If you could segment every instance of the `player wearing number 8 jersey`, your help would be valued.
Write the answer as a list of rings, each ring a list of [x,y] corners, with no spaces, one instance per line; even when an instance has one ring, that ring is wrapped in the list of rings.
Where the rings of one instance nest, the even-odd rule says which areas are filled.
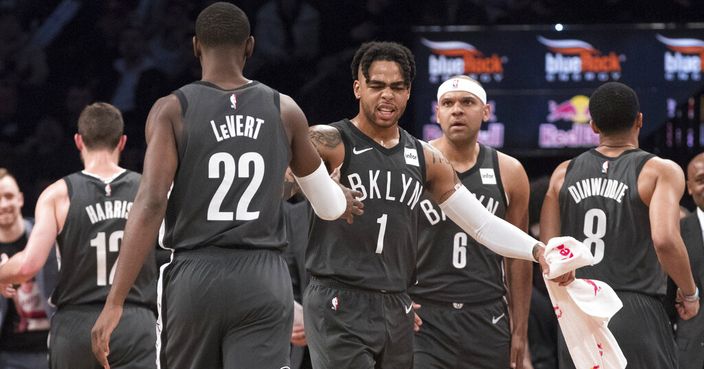
[[[163,246],[175,250],[172,262],[162,268],[159,284],[158,360],[162,368],[283,368],[289,366],[289,341],[292,329],[293,299],[289,272],[280,251],[286,246],[285,224],[282,212],[283,175],[289,165],[316,213],[327,220],[358,213],[351,191],[342,189],[328,175],[307,134],[308,123],[294,100],[260,83],[246,79],[242,73],[246,59],[252,55],[254,45],[247,16],[233,4],[218,1],[204,9],[197,18],[193,49],[202,66],[202,79],[158,100],[153,106],[146,123],[147,148],[143,178],[127,225],[114,284],[104,308],[92,332],[94,354],[104,365],[109,354],[112,331],[119,320],[126,293],[136,276],[145,251],[156,238],[161,220],[165,220]]]
[[[601,137],[599,146],[584,153],[572,160],[562,163],[553,173],[541,214],[541,238],[546,239],[561,234],[577,238],[590,247],[596,261],[595,265],[577,269],[576,277],[602,280],[614,288],[625,306],[611,319],[609,326],[628,361],[628,368],[677,368],[676,350],[671,328],[660,299],[666,292],[666,271],[680,288],[678,311],[682,319],[688,319],[697,314],[699,308],[698,295],[692,276],[686,251],[679,232],[679,201],[684,189],[684,178],[681,168],[671,161],[661,159],[638,148],[638,135],[643,123],[636,92],[621,83],[609,82],[596,89],[589,101],[592,129]],[[561,339],[559,356],[560,368],[575,368]]]
[[[79,118],[75,142],[84,162],[85,170],[70,175],[56,182],[43,191],[36,205],[36,223],[25,250],[14,256],[0,268],[0,283],[17,283],[34,275],[45,262],[56,241],[60,263],[60,276],[51,299],[58,309],[52,319],[49,340],[51,369],[94,369],[98,364],[91,354],[89,333],[107,296],[112,280],[125,225],[139,184],[140,174],[118,167],[119,155],[125,144],[122,116],[116,108],[106,103],[95,103],[85,108]],[[153,246],[134,286],[128,293],[124,316],[116,331],[114,350],[110,358],[112,368],[155,368],[155,341],[156,267]]]

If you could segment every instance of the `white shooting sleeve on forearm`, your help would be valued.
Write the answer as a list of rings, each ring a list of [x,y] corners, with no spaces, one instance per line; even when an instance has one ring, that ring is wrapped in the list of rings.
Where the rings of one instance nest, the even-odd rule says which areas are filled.
[[[540,242],[518,228],[502,219],[495,216],[487,210],[465,186],[459,185],[451,196],[439,206],[446,215],[478,242],[484,245],[499,255],[512,258],[535,261],[532,255],[533,246]]]
[[[309,201],[316,215],[322,219],[327,220],[334,220],[339,218],[345,211],[347,204],[344,193],[338,184],[333,181],[330,177],[322,160],[320,166],[312,173],[303,177],[294,176],[300,187],[303,193]]]

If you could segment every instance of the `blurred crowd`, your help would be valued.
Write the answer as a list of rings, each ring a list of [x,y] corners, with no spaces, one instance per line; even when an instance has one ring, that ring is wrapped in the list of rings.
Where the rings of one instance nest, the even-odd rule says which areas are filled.
[[[74,153],[73,136],[78,115],[88,103],[99,100],[112,103],[123,112],[129,140],[123,158],[124,167],[140,171],[144,148],[143,125],[149,108],[157,98],[199,77],[200,70],[190,46],[195,16],[210,0],[0,0],[0,167],[7,167],[16,173],[27,199],[26,209],[33,209],[36,196],[47,184],[81,167]],[[260,80],[297,99],[311,123],[325,123],[353,113],[356,107],[352,94],[349,62],[357,46],[367,40],[392,40],[410,44],[413,25],[482,25],[564,23],[696,22],[704,19],[704,3],[691,0],[644,1],[628,0],[563,1],[555,0],[440,0],[436,1],[366,0],[234,0],[249,15],[256,42],[254,55],[244,71],[249,78]]]

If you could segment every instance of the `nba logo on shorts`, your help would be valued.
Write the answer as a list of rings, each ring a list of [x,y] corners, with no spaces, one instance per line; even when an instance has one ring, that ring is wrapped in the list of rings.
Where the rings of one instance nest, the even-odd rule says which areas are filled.
[[[337,311],[339,307],[339,301],[338,297],[334,297],[331,302],[332,306],[331,305],[332,310]]]

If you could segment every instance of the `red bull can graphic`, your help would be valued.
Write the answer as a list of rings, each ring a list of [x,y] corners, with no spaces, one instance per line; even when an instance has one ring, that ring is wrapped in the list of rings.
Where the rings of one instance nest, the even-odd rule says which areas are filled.
[[[702,71],[704,71],[704,65],[701,64],[704,57],[704,41],[699,39],[689,38],[670,38],[657,34],[656,39],[665,45],[669,51],[664,51],[664,76],[667,81],[700,81],[702,77]]]
[[[429,81],[432,83],[439,83],[444,81],[455,75],[467,75],[483,83],[492,82],[499,82],[503,80],[504,64],[508,62],[508,58],[504,56],[500,56],[495,53],[487,56],[471,44],[460,41],[433,41],[423,38],[420,42],[431,50],[428,61],[429,71],[428,69]]]
[[[575,39],[555,40],[537,36],[538,41],[550,50],[545,55],[545,65],[546,81],[551,82],[557,82],[604,81],[620,79],[622,71],[621,63],[625,61],[625,55],[616,53],[612,51],[605,55],[600,51],[587,42]]]
[[[589,97],[582,95],[577,95],[567,100],[559,103],[553,100],[548,101],[548,114],[546,117],[547,122],[539,125],[539,148],[569,148],[590,147],[598,145],[599,141],[598,135],[593,132],[589,123],[591,119],[589,112]],[[562,129],[557,126],[556,122],[572,122],[571,127],[567,129]]]

